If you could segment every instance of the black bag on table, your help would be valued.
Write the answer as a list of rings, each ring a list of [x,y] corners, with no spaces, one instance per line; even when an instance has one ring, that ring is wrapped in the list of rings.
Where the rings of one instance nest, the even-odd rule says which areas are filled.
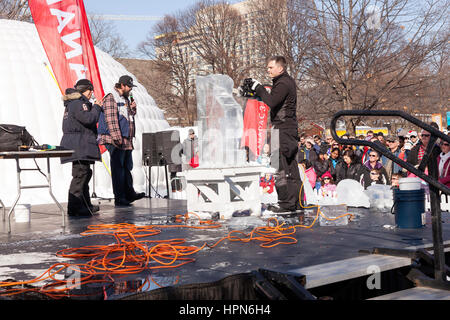
[[[30,147],[36,145],[36,141],[34,139],[26,129],[25,127],[21,126],[5,124],[0,124],[0,152],[11,151],[19,151],[21,146]]]

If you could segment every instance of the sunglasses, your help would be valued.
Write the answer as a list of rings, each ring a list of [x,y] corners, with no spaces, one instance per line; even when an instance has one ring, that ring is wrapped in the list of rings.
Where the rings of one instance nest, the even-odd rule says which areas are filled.
[[[450,144],[448,143],[441,143],[442,146],[450,146]]]
[[[329,178],[323,178],[324,182],[326,180],[332,180]]]
[[[371,157],[377,157],[377,155],[368,155]]]

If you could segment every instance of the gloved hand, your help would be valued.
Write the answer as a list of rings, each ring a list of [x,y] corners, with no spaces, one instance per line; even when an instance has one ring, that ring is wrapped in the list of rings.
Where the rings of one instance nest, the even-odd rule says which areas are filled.
[[[252,80],[252,87],[251,87],[253,91],[255,91],[257,86],[262,84],[258,81],[253,79]]]

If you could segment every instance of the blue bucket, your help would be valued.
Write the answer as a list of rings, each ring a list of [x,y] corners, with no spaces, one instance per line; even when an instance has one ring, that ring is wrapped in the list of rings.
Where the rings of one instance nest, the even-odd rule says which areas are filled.
[[[417,229],[423,227],[422,215],[425,211],[425,190],[421,189],[417,190],[402,190],[394,189],[394,205],[395,221],[397,228],[406,229]]]

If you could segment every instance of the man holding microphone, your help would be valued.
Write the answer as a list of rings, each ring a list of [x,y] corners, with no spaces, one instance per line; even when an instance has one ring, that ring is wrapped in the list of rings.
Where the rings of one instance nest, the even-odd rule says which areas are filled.
[[[129,207],[133,201],[143,198],[146,193],[136,193],[133,186],[133,178],[131,172],[133,168],[132,152],[134,148],[133,145],[133,139],[136,131],[134,118],[136,114],[136,102],[132,99],[131,92],[134,87],[133,80],[130,76],[126,75],[120,77],[111,93],[107,94],[103,101],[103,112],[100,116],[98,130],[100,138],[99,143],[105,146],[110,155],[110,161],[112,181],[116,207]]]

